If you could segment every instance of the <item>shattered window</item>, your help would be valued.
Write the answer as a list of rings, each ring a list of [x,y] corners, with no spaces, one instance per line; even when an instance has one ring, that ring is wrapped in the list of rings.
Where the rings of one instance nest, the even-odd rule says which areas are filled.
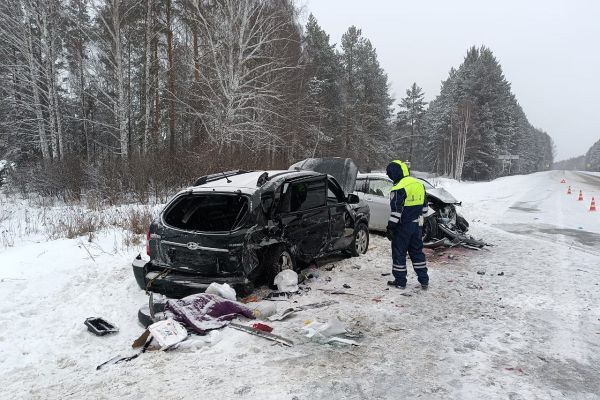
[[[306,210],[325,205],[326,197],[326,184],[324,180],[315,181],[291,183],[285,195],[286,197],[284,204],[283,211],[293,212]]]
[[[386,180],[380,179],[373,180],[372,178],[369,183],[369,194],[370,194],[382,197],[389,197],[390,191],[393,185],[392,183]]]
[[[358,178],[356,181],[355,186],[355,190],[356,192],[367,193],[367,180],[363,178]]]

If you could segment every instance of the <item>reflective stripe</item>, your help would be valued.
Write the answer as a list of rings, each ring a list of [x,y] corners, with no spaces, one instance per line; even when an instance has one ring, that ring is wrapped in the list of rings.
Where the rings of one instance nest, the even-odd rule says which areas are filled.
[[[391,212],[391,215],[396,217],[401,218],[402,214],[398,212]]]
[[[421,266],[413,266],[414,269],[420,269],[427,268],[427,266],[425,265]]]
[[[406,268],[402,269],[399,269],[393,268],[392,271],[401,272],[407,272],[407,269]]]
[[[398,271],[402,272],[407,271],[407,269],[405,265],[393,265],[392,271]]]
[[[426,265],[426,262],[416,262],[418,263],[413,263],[413,266],[422,266]]]
[[[393,217],[395,216],[390,216],[389,221],[394,222],[392,223],[397,223],[399,222],[399,218]]]

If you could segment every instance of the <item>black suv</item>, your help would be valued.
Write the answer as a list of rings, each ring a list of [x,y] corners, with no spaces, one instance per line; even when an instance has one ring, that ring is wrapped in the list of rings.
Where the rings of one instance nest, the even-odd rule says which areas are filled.
[[[275,275],[284,269],[300,268],[318,258],[336,253],[344,252],[356,256],[366,253],[369,240],[369,208],[353,192],[357,169],[351,159],[306,159],[284,171],[231,171],[205,176],[197,180],[195,185],[180,192],[173,197],[149,228],[147,246],[148,261],[138,256],[132,264],[137,284],[143,289],[173,298],[178,298],[204,291],[211,282],[228,283],[247,293],[261,277],[271,285]]]

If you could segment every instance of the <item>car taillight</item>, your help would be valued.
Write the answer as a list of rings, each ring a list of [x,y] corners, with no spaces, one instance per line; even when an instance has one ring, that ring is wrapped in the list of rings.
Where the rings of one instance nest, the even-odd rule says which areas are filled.
[[[149,229],[146,236],[146,252],[148,256],[151,256],[150,243],[150,229]]]

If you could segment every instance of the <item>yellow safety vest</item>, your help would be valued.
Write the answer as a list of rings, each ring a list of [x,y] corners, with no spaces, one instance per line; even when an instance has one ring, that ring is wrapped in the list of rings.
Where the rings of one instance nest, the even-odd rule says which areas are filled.
[[[404,176],[397,184],[392,187],[391,191],[395,191],[397,190],[404,189],[406,193],[406,198],[404,204],[405,207],[412,206],[419,206],[425,204],[425,192],[424,185],[418,180],[410,176]]]

